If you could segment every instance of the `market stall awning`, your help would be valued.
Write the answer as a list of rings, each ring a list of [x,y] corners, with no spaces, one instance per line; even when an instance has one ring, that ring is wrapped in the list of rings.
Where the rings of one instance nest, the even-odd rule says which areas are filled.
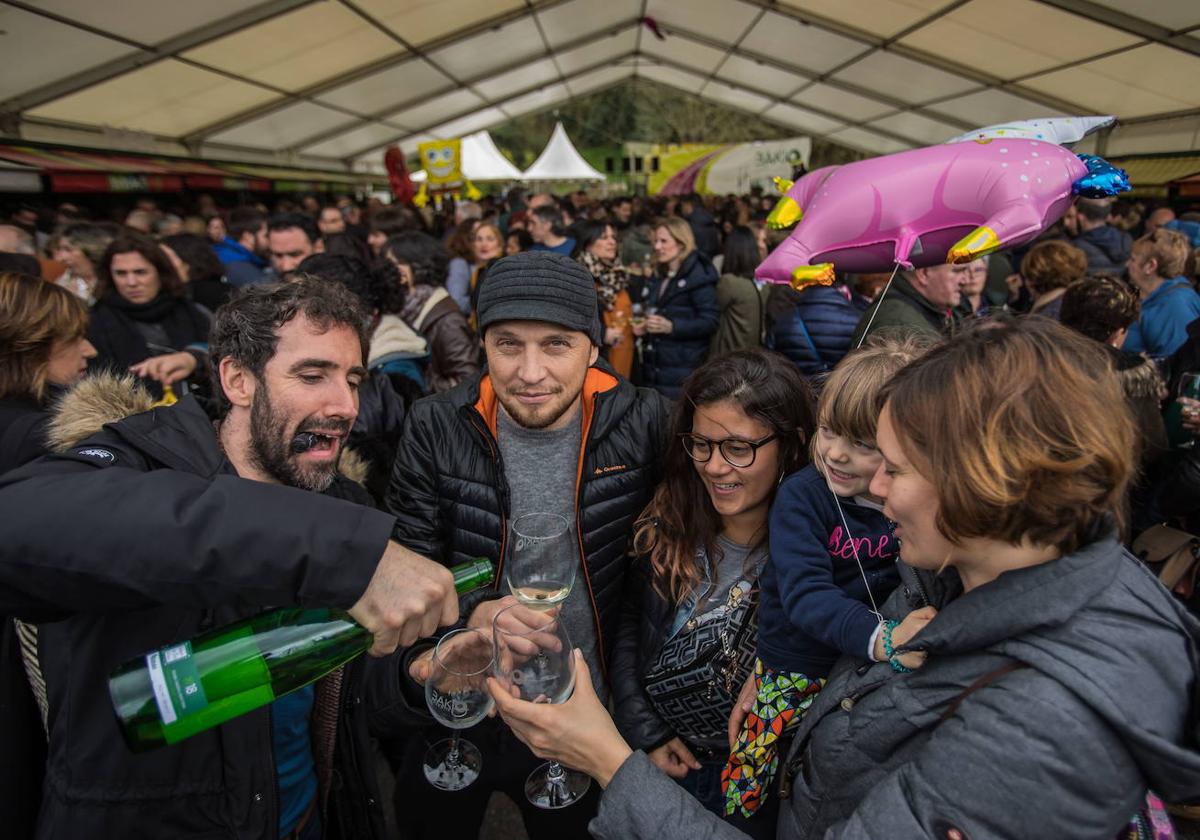
[[[37,168],[28,166],[18,163],[0,159],[0,192],[23,193],[35,193],[43,191],[40,174]]]
[[[1170,184],[1200,173],[1200,155],[1188,155],[1186,156],[1161,156],[1132,158],[1119,158],[1112,161],[1116,165],[1126,170],[1134,186],[1161,186]]]
[[[202,161],[12,144],[0,144],[0,161],[48,176],[52,192],[156,192],[188,189],[221,189],[243,191],[320,191],[336,186],[354,187],[378,181],[376,176],[307,169],[216,163]]]
[[[314,192],[325,191],[338,186],[350,188],[378,183],[385,179],[381,176],[359,173],[339,172],[281,167],[235,164],[227,164],[229,170],[258,178],[270,180],[276,192]]]

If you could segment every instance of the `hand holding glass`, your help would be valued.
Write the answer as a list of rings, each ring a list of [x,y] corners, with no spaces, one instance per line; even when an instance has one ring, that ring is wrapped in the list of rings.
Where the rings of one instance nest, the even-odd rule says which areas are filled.
[[[513,523],[510,536],[508,557],[505,570],[508,587],[519,602],[532,609],[548,611],[565,601],[573,586],[579,561],[573,543],[574,535],[567,519],[557,514],[545,513],[532,513],[520,516]]]
[[[561,704],[571,697],[575,680],[575,659],[567,629],[558,616],[533,614],[518,604],[496,614],[493,629],[494,659],[494,675],[502,690],[516,698],[535,703]],[[525,790],[528,800],[537,807],[551,809],[567,807],[580,799],[590,787],[590,778],[585,774],[564,768],[554,760],[537,767],[526,780]],[[507,621],[506,612],[524,610],[519,623],[524,626],[523,632],[512,632],[504,628],[514,626],[514,622]]]
[[[492,709],[493,701],[486,687],[486,678],[493,667],[493,647],[486,634],[473,628],[451,631],[439,641],[432,658],[430,674],[425,683],[426,702],[431,713],[439,722],[453,730],[450,737],[431,745],[424,758],[424,772],[429,782],[437,788],[450,791],[463,789],[475,781],[481,771],[482,757],[474,745],[458,736],[457,730],[468,728],[482,720]]]

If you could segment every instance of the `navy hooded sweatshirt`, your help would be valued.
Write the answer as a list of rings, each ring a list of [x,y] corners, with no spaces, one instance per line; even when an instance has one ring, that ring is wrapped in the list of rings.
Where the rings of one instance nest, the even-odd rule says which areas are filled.
[[[758,655],[766,668],[800,673],[811,678],[826,678],[836,660],[844,653],[864,659],[879,619],[871,610],[864,575],[877,605],[882,605],[900,581],[897,570],[898,546],[888,520],[876,509],[846,497],[835,497],[817,468],[810,465],[782,481],[770,514],[770,556],[760,580]],[[844,525],[838,510],[839,501],[845,517]]]

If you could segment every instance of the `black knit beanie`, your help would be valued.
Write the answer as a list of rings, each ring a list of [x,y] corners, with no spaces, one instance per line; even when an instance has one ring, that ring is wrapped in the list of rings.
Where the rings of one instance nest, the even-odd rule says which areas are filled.
[[[552,323],[587,334],[592,343],[599,346],[603,340],[598,311],[598,298],[593,276],[583,265],[566,256],[549,252],[522,252],[500,259],[488,268],[478,295],[476,314],[481,335],[493,323],[511,320],[531,320]]]

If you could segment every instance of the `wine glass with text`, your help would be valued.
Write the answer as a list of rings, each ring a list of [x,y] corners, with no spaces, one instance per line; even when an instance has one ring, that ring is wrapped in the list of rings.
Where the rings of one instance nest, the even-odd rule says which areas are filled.
[[[534,612],[517,603],[499,612],[493,620],[494,675],[499,684],[515,698],[536,703],[560,704],[571,698],[575,681],[575,660],[568,631],[560,616]],[[563,767],[556,761],[549,761],[536,768],[525,781],[526,798],[538,808],[555,809],[567,807],[585,795],[592,782],[586,774]]]
[[[475,781],[482,768],[482,755],[473,744],[459,737],[458,731],[475,725],[489,713],[495,702],[486,688],[486,679],[493,666],[493,645],[485,633],[475,629],[460,629],[448,633],[439,641],[432,658],[430,675],[425,683],[426,702],[431,714],[442,724],[452,730],[450,737],[431,745],[424,757],[424,773],[431,784],[439,789],[451,791],[463,789]]]
[[[512,523],[505,575],[509,589],[517,600],[531,609],[546,611],[552,610],[566,600],[573,586],[579,561],[573,542],[575,538],[569,521],[561,515],[549,513],[529,513],[519,517]]]

